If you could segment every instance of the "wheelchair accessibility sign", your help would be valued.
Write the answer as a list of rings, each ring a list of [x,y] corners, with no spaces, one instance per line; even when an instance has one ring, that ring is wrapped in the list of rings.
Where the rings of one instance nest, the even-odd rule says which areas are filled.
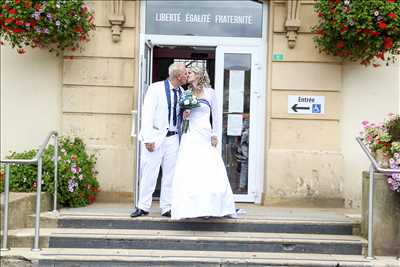
[[[310,114],[315,115],[324,114],[325,112],[325,96],[309,96],[289,95],[288,98],[288,113],[291,114]]]

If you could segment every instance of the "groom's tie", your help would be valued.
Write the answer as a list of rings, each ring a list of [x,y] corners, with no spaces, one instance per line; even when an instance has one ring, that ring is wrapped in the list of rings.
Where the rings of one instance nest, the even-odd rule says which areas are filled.
[[[177,94],[177,90],[179,89],[175,88],[173,89],[174,95],[174,100],[173,115],[173,126],[176,126],[177,124],[177,101],[178,103]]]

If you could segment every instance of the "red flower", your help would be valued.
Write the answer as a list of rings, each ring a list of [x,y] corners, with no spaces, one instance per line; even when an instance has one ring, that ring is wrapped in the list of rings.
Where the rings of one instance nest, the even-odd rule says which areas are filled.
[[[42,5],[40,3],[36,3],[34,7],[37,11],[38,10],[41,9]]]
[[[384,47],[387,49],[389,49],[393,47],[393,39],[389,37],[385,37],[384,40]]]
[[[19,4],[20,2],[20,0],[14,0],[15,4]]]
[[[24,25],[24,22],[21,20],[16,20],[15,23],[16,25],[20,26]]]
[[[339,31],[342,33],[346,32],[347,30],[348,32],[348,28],[349,27],[345,26]]]
[[[380,34],[381,33],[376,31],[372,31],[369,33],[373,36],[379,36]]]
[[[32,6],[32,2],[30,1],[26,1],[24,5],[25,8],[30,8]]]
[[[389,17],[393,19],[397,18],[397,15],[394,13],[389,13],[388,16]]]
[[[72,156],[71,154],[71,160],[73,161],[77,160],[77,155],[73,154]]]
[[[344,48],[345,44],[344,41],[340,41],[336,43],[336,47],[337,49],[341,49]]]
[[[20,33],[24,31],[24,30],[20,28],[16,28],[12,30],[14,33]]]
[[[380,60],[384,60],[384,53],[383,52],[379,52],[376,56],[376,57],[382,59]]]
[[[9,14],[16,14],[16,9],[11,9],[7,12],[9,12]]]
[[[11,18],[6,18],[5,21],[5,23],[12,23],[13,21],[13,19]]]
[[[386,0],[391,3],[395,3],[397,1],[395,0]]]
[[[83,28],[80,26],[78,26],[74,28],[74,31],[79,33],[83,32]]]
[[[378,23],[378,27],[383,30],[384,29],[388,28],[387,27],[387,24],[385,22],[381,21]]]
[[[96,197],[92,195],[91,194],[88,198],[89,205],[90,204],[91,204],[95,201]]]

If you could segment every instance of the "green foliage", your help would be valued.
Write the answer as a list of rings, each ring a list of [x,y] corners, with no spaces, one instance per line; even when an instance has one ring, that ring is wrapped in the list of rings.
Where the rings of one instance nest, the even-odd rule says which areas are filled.
[[[393,118],[386,123],[386,126],[391,137],[392,141],[400,142],[400,116],[398,115],[394,115]]]
[[[319,51],[329,55],[338,56],[346,60],[353,61],[360,61],[361,64],[379,66],[378,60],[384,60],[388,64],[395,61],[395,55],[399,53],[400,43],[400,0],[316,0],[315,9],[319,18],[319,24],[312,28],[317,35],[314,39]]]
[[[61,137],[59,140],[58,157],[58,188],[57,192],[58,200],[58,204],[65,207],[73,207],[86,206],[94,201],[99,188],[95,168],[96,159],[94,155],[89,155],[86,151],[85,145],[80,138]],[[10,191],[19,192],[31,192],[36,190],[37,166],[33,165],[13,165],[10,169]],[[43,157],[43,177],[42,190],[54,194],[54,146],[50,145],[45,151]],[[12,153],[6,158],[19,159],[32,159],[36,153],[36,149],[21,153]],[[3,191],[4,178],[0,180],[0,187]],[[0,170],[0,179],[2,175]]]
[[[46,48],[50,51],[54,51],[59,55],[63,50],[68,49],[74,50],[80,48],[81,42],[89,40],[89,31],[95,27],[93,13],[89,11],[83,0],[50,0],[46,1],[42,0],[9,0],[5,1],[1,1],[0,10],[0,38],[6,41],[13,47],[17,47],[17,52],[22,54],[26,52],[23,47],[35,47]]]

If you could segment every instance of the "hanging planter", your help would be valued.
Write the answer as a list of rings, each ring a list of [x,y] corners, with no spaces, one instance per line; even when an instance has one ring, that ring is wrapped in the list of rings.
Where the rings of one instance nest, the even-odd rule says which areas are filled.
[[[68,49],[75,50],[81,48],[81,43],[89,40],[89,31],[95,28],[94,23],[93,13],[89,11],[83,0],[51,0],[47,1],[41,0],[9,0],[0,2],[4,3],[0,7],[0,41],[6,41],[21,54],[25,53],[25,47],[34,47],[45,48],[59,55],[63,50]]]
[[[400,44],[400,0],[316,0],[315,9],[319,18],[319,24],[312,29],[317,35],[314,39],[316,45],[320,52],[339,57],[345,60],[359,62],[363,65],[370,65],[379,66],[379,61],[385,61],[387,65],[395,60],[395,55],[399,54]]]

